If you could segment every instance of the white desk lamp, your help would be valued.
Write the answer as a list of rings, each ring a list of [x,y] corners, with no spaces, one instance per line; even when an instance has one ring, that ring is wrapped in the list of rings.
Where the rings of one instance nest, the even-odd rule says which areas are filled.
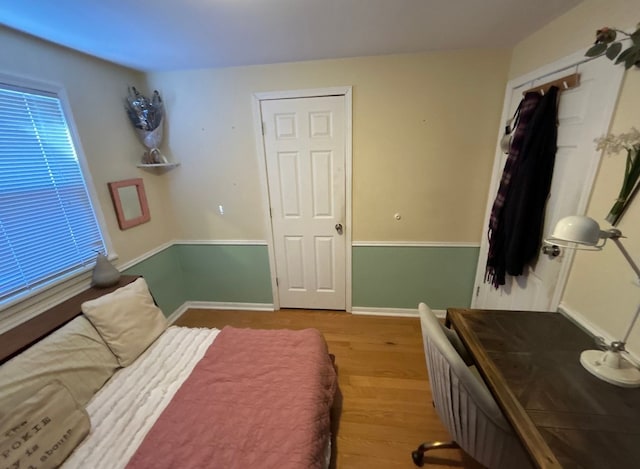
[[[545,244],[554,245],[571,249],[601,250],[608,238],[612,240],[620,250],[640,280],[640,270],[620,241],[622,234],[618,229],[611,229],[603,232],[596,221],[586,216],[569,216],[558,221],[552,234],[551,238],[545,239]],[[631,331],[640,315],[640,303],[622,341],[614,341],[607,346],[601,338],[602,344],[606,350],[586,350],[581,353],[580,362],[588,371],[597,377],[612,384],[624,387],[640,387],[640,370],[621,355]]]

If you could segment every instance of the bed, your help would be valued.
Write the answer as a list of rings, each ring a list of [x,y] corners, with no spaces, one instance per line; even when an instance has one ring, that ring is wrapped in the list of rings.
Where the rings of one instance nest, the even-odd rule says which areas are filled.
[[[22,326],[23,334],[13,331],[0,337],[0,422],[0,467],[32,467],[95,468],[265,468],[327,468],[330,460],[330,416],[337,385],[335,370],[322,335],[316,330],[275,330],[186,328],[166,325],[142,278],[125,278],[114,291],[88,291],[54,309],[55,320],[35,334],[33,323]],[[85,314],[78,315],[78,302]],[[46,313],[37,322],[48,321]]]

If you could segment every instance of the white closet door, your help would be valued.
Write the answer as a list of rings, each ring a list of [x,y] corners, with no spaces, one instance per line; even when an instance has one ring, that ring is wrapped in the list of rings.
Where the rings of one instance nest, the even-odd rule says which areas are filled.
[[[565,216],[584,213],[601,156],[595,149],[594,139],[607,133],[619,91],[624,70],[622,66],[615,67],[604,57],[579,65],[578,71],[581,75],[579,87],[561,92],[558,113],[558,147],[550,196],[547,203],[543,238],[548,237],[559,219]],[[573,255],[569,250],[554,258],[540,253],[537,263],[527,268],[522,276],[516,277],[507,276],[506,284],[498,289],[484,282],[485,269],[488,249],[487,230],[491,208],[495,198],[507,155],[497,148],[494,172],[487,209],[472,303],[472,307],[490,309],[555,311],[559,303]],[[524,77],[511,81],[505,98],[504,109],[501,125],[502,129],[507,118],[512,116],[522,97],[522,91],[531,86],[536,86],[572,73],[575,69],[566,70],[540,78],[536,78],[549,73],[549,69],[556,70],[567,66],[571,59],[566,59]]]

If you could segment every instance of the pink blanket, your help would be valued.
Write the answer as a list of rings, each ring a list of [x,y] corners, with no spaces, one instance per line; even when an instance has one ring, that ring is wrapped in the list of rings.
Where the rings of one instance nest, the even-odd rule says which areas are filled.
[[[323,467],[325,450],[329,437],[329,415],[336,386],[336,377],[323,337],[315,328],[300,331],[280,330],[256,330],[225,327],[218,336],[154,425],[128,464],[128,469],[195,468],[245,469],[251,468],[306,469]]]

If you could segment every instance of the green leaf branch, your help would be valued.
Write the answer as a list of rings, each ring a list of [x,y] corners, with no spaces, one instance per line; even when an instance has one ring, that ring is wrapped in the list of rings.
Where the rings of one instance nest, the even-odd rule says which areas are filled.
[[[640,130],[633,128],[628,132],[616,135],[614,134],[609,134],[596,140],[597,146],[597,150],[603,150],[605,154],[613,155],[626,151],[627,155],[623,180],[619,194],[608,214],[605,219],[610,223],[615,226],[619,221],[628,206],[637,194],[640,189]]]
[[[616,64],[623,63],[626,70],[633,66],[640,67],[640,22],[633,33],[629,33],[615,28],[605,27],[596,32],[596,40],[593,46],[589,48],[585,54],[588,57],[598,57],[604,55]],[[631,44],[627,48],[623,50],[624,46],[622,42],[630,40]]]

